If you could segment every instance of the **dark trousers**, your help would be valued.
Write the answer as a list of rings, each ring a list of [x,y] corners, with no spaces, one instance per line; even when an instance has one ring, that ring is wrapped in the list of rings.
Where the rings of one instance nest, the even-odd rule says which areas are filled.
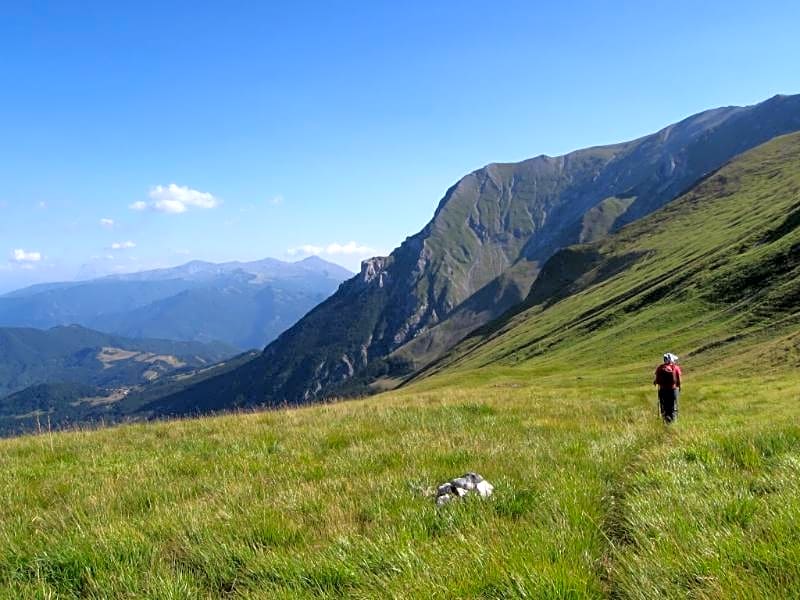
[[[658,393],[660,412],[662,417],[666,423],[671,423],[677,419],[679,390],[677,389],[659,389]]]

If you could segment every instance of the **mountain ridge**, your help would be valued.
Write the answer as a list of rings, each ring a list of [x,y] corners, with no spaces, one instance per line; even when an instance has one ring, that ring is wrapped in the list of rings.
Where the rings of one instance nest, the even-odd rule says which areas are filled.
[[[531,364],[530,376],[545,372],[566,360],[572,369],[588,368],[598,358],[579,349],[583,346],[597,348],[599,339],[605,340],[608,354],[626,365],[647,356],[658,356],[660,348],[681,346],[683,363],[712,374],[730,369],[752,374],[761,373],[764,364],[773,370],[797,365],[800,283],[800,132],[775,138],[728,163],[656,213],[628,225],[602,241],[562,249],[546,264],[522,307],[476,331],[414,378],[419,382],[438,374],[454,376],[488,366]],[[661,331],[653,333],[652,322],[663,319]]]
[[[111,276],[81,282],[41,284],[0,296],[0,326],[22,326],[44,328],[75,323],[91,328],[129,337],[166,338],[184,341],[220,341],[240,349],[261,348],[304,315],[310,309],[337,289],[342,279],[351,274],[345,269],[316,257],[292,263],[271,259],[249,262],[210,263],[194,261],[174,268]]]
[[[442,355],[468,333],[498,317],[524,300],[544,261],[564,247],[580,240],[582,232],[597,226],[597,238],[661,207],[740,153],[787,132],[800,130],[800,96],[778,96],[751,107],[728,107],[702,112],[633,141],[579,150],[560,157],[539,157],[516,163],[493,163],[470,173],[448,189],[430,221],[420,232],[406,239],[391,255],[366,260],[357,276],[343,283],[337,292],[268,346],[259,358],[215,382],[205,382],[207,396],[244,397],[252,404],[304,403],[333,395],[363,393],[382,380],[393,386]],[[599,209],[587,224],[587,213],[603,204],[615,214]],[[182,399],[204,394],[200,388]]]
[[[227,273],[238,270],[253,274],[262,274],[270,265],[275,272],[284,269],[301,269],[313,272],[329,272],[345,279],[350,277],[354,274],[345,268],[316,256],[310,256],[306,258],[292,262],[283,261],[269,257],[253,261],[230,261],[219,263],[201,260],[194,260],[172,267],[145,270],[130,273],[112,274],[72,281],[51,282],[35,284],[0,294],[0,299],[28,296],[51,290],[78,286],[98,281],[132,281],[180,279],[181,275],[203,273]]]

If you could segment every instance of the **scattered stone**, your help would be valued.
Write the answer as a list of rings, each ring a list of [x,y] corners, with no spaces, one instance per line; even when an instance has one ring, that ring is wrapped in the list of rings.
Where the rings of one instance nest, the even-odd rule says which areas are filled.
[[[470,493],[474,493],[483,498],[491,496],[493,492],[494,487],[480,475],[474,472],[470,472],[441,485],[437,488],[436,499],[437,506],[443,505],[457,498],[462,498]]]

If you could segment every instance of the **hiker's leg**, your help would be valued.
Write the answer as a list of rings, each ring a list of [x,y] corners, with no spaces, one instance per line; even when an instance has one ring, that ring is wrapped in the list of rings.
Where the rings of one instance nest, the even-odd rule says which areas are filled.
[[[668,422],[669,414],[669,404],[667,395],[665,390],[659,389],[658,394],[659,404],[659,408],[662,419],[666,422]]]
[[[666,403],[666,408],[665,421],[668,423],[672,423],[676,418],[676,412],[677,390],[667,390],[665,395]]]
[[[662,417],[665,423],[670,423],[674,420],[675,414],[674,415],[675,407],[675,390],[670,390],[667,389],[663,390],[659,390],[659,400]]]

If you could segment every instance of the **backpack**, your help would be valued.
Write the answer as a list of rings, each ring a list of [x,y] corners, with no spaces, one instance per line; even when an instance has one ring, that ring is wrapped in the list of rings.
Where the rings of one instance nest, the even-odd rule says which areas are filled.
[[[656,381],[661,389],[672,389],[676,387],[677,383],[677,375],[674,366],[670,364],[664,364],[659,366],[656,372]]]

